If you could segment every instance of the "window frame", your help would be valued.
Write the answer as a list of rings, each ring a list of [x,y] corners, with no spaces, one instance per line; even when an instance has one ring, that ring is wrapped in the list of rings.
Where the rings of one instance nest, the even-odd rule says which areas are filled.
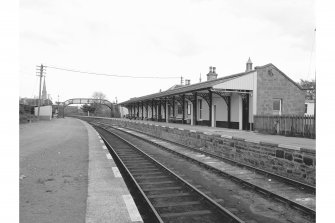
[[[191,115],[191,103],[187,102],[186,101],[187,105],[187,115]]]
[[[272,101],[272,110],[274,115],[281,115],[282,113],[282,99],[280,98],[273,98]],[[274,103],[276,102],[279,101],[279,110],[275,110],[275,105]]]
[[[182,105],[178,104],[177,107],[177,113],[178,115],[182,115],[183,111],[182,113],[183,109],[182,111]]]

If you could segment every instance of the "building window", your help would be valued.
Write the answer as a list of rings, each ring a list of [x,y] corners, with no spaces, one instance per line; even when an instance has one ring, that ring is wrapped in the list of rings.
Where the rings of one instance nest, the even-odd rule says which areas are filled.
[[[179,105],[177,107],[177,112],[178,114],[182,114],[182,107],[183,106]]]
[[[305,113],[307,113],[308,108],[308,104],[305,104]]]
[[[282,107],[282,99],[273,99],[273,114],[276,115],[281,115]]]
[[[191,104],[187,102],[187,114],[190,115],[191,113]]]
[[[202,99],[198,99],[199,113],[199,118],[201,121],[202,117]]]

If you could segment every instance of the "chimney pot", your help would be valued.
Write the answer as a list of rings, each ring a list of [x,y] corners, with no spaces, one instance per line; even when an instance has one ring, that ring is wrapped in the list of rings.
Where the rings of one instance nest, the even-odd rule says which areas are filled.
[[[188,79],[185,80],[185,85],[190,85],[190,80]]]
[[[217,79],[218,74],[215,73],[216,67],[214,67],[210,66],[210,71],[207,75],[207,81]]]

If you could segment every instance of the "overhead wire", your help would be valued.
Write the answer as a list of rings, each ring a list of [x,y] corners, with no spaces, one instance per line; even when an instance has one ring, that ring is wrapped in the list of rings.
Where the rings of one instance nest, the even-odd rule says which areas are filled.
[[[48,68],[60,70],[71,72],[81,73],[88,74],[104,76],[120,77],[123,78],[123,77],[128,78],[134,78],[141,79],[139,78],[154,79],[172,79],[181,78],[179,77],[168,77],[150,76],[140,76],[122,75],[111,74],[103,73],[91,72],[83,71],[75,69],[71,69],[58,67],[53,66],[45,65],[46,68]]]
[[[32,89],[31,94],[31,98],[34,98],[36,92],[36,88],[39,88],[37,87],[39,79],[37,75],[36,77],[37,71],[36,74],[33,76],[35,76],[34,87]],[[20,78],[25,77],[31,77],[33,74],[29,72],[23,71],[21,69],[20,74]]]

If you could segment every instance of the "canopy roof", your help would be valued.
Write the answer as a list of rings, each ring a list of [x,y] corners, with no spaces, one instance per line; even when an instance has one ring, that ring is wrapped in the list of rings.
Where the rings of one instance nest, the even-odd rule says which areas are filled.
[[[208,81],[194,84],[190,85],[185,85],[181,87],[169,89],[165,91],[148,95],[140,97],[132,98],[124,102],[120,103],[122,105],[126,105],[131,103],[149,100],[157,98],[159,98],[177,95],[182,94],[209,89],[210,89],[215,85],[243,76],[250,73],[254,72],[256,70],[252,70],[252,71],[240,73],[232,75],[227,76],[213,80]]]
[[[176,85],[165,91],[148,95],[139,97],[135,97],[121,103],[119,104],[121,105],[125,105],[137,102],[140,102],[149,100],[162,98],[189,93],[197,91],[208,90],[210,89],[215,90],[221,90],[219,89],[213,89],[213,86],[232,80],[246,75],[256,71],[259,69],[262,69],[270,66],[276,69],[285,77],[291,82],[295,85],[301,90],[303,89],[296,83],[276,67],[272,64],[270,63],[265,65],[255,67],[253,70],[235,74],[203,82],[190,85]]]

